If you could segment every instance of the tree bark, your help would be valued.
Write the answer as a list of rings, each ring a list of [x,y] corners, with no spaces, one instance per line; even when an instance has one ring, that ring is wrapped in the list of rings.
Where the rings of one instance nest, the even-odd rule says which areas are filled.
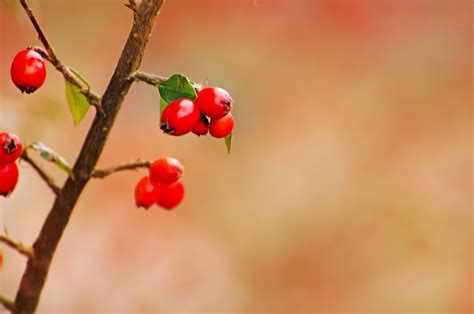
[[[130,76],[139,69],[143,54],[153,28],[155,19],[164,0],[142,0],[134,15],[133,25],[113,75],[103,96],[101,106],[103,110],[97,112],[73,169],[75,180],[69,177],[57,196],[49,213],[33,246],[34,252],[34,257],[28,259],[27,266],[14,302],[14,313],[31,313],[35,312],[55,251],[69,220],[78,199],[91,176],[106,143],[109,134],[126,95],[133,81]]]

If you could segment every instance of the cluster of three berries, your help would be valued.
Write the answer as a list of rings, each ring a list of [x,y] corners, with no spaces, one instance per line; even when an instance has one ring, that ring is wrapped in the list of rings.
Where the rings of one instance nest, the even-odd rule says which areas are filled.
[[[14,189],[18,181],[19,176],[19,172],[18,167],[16,163],[17,159],[21,156],[22,150],[22,144],[19,138],[14,134],[5,132],[1,132],[0,136],[0,195],[5,197],[9,195]]]
[[[176,136],[180,136],[192,132],[198,136],[205,135],[209,132],[213,137],[222,138],[231,134],[234,127],[234,121],[231,112],[233,100],[227,91],[218,87],[205,87],[198,92],[196,101],[183,98],[170,103],[162,112],[160,123],[160,127],[165,133]]]
[[[182,200],[184,196],[184,186],[182,182],[181,177],[184,169],[180,162],[174,158],[167,157],[158,159],[151,164],[149,170],[149,176],[146,176],[141,179],[136,186],[135,191],[135,202],[137,207],[143,207],[146,209],[150,208],[154,203],[165,209],[170,210],[177,206]]]

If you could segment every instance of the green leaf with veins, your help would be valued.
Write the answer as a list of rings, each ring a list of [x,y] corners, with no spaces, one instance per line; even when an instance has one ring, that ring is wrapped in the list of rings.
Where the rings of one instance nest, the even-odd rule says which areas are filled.
[[[191,82],[187,77],[181,74],[173,74],[169,79],[158,85],[158,89],[160,93],[161,98],[167,103],[169,103],[177,100],[183,98],[194,100],[197,98],[197,94],[193,84]]]

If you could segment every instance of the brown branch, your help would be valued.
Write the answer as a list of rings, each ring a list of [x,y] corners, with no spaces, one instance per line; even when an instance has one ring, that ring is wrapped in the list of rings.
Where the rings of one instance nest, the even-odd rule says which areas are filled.
[[[32,248],[26,246],[19,242],[16,242],[5,236],[1,235],[0,236],[0,243],[3,243],[15,250],[22,255],[23,255],[29,258],[33,258],[34,256],[34,252]]]
[[[138,161],[104,169],[95,169],[91,175],[91,177],[102,179],[116,172],[130,170],[135,170],[141,168],[149,168],[149,167],[151,163],[150,161],[142,161],[138,160]]]
[[[38,35],[39,39],[45,48],[46,50],[42,50],[38,47],[34,47],[34,50],[38,52],[50,62],[58,71],[62,73],[65,79],[79,88],[80,92],[87,98],[90,104],[97,108],[101,106],[101,97],[90,89],[86,84],[70,71],[68,67],[63,64],[56,55],[52,47],[49,43],[33,12],[25,0],[19,0],[24,9],[32,23]]]
[[[36,258],[29,258],[15,300],[15,313],[33,313],[36,309],[39,301],[40,295],[45,283],[53,257],[63,233],[68,223],[78,199],[89,180],[104,148],[108,137],[124,100],[133,82],[129,77],[139,69],[144,52],[152,31],[158,12],[164,0],[142,0],[134,17],[134,22],[113,75],[102,98],[102,108],[105,114],[96,114],[73,168],[76,179],[68,178],[63,188],[57,196],[49,213],[33,246]]]
[[[162,83],[168,79],[167,77],[158,76],[156,75],[140,71],[137,71],[131,75],[130,78],[136,81],[141,81],[151,85],[156,86]]]
[[[58,195],[61,189],[47,173],[33,160],[29,157],[25,150],[22,154],[21,159],[23,160],[32,166],[32,167],[39,175],[48,186],[53,192],[54,194]]]
[[[0,296],[0,304],[7,310],[11,312],[14,312],[14,305],[13,301],[12,301],[1,295]]]

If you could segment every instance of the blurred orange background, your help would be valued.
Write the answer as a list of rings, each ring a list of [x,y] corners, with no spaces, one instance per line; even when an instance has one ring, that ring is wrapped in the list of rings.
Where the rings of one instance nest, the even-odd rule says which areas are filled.
[[[39,306],[39,312],[243,311],[397,313],[468,313],[472,308],[473,283],[472,150],[472,54],[473,50],[472,7],[471,1],[438,1],[168,0],[162,8],[142,64],[142,70],[166,76],[179,71],[196,81],[227,88],[236,102],[233,110],[236,122],[232,155],[227,157],[223,141],[191,135],[178,138],[166,136],[158,129],[159,93],[144,82],[132,86],[99,163],[102,168],[133,160],[175,156],[185,165],[186,196],[182,205],[173,211],[135,209],[133,197],[134,184],[147,172],[123,172],[102,180],[91,181],[81,197],[57,251]],[[17,1],[0,0],[0,129],[18,134],[26,144],[39,140],[52,147],[73,164],[93,117],[93,109],[79,127],[74,127],[65,99],[63,78],[48,64],[47,83],[32,95],[21,95],[10,81],[9,65],[16,52],[30,45],[40,45],[32,26]],[[104,92],[131,26],[132,15],[122,1],[92,0],[30,0],[30,4],[61,60],[86,77],[97,92]],[[28,244],[35,240],[54,198],[35,172],[25,163],[20,165],[21,177],[15,192],[1,203],[0,228],[6,228],[10,237]],[[25,266],[25,259],[3,246],[4,259],[0,293],[13,298]],[[44,161],[39,161],[60,181],[66,176]]]

